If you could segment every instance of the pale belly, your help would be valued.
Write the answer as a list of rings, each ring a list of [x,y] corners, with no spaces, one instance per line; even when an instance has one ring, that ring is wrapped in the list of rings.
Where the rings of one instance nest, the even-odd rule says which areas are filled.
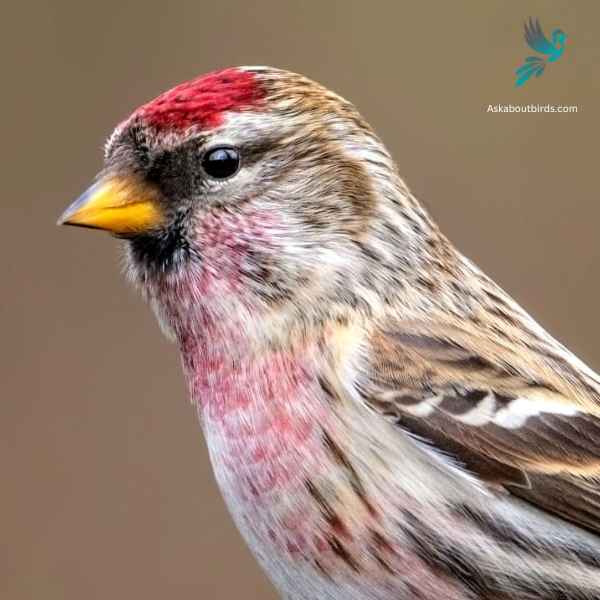
[[[521,522],[527,535],[546,540],[550,548],[556,539],[572,539],[573,549],[585,542],[593,554],[596,538],[586,538],[542,513],[500,494],[496,498],[452,462],[351,398],[331,398],[309,364],[273,355],[259,364],[234,368],[213,357],[192,381],[192,394],[197,403],[218,485],[242,535],[282,597],[291,600],[505,600],[509,597],[494,578],[506,568],[515,582],[543,581],[538,563],[524,564],[519,546],[506,550],[503,543],[495,545],[474,518],[456,508],[479,511],[498,505],[492,512],[515,524]],[[481,594],[474,584],[483,564],[491,570],[480,582]],[[547,578],[556,575],[550,555],[548,559]],[[595,581],[597,574],[582,566],[582,574]]]
[[[361,416],[362,437],[355,437],[316,384],[305,381],[295,389],[280,390],[280,382],[272,382],[271,392],[285,392],[285,403],[270,393],[265,395],[251,394],[244,399],[220,405],[219,411],[205,404],[201,416],[217,481],[231,513],[244,538],[283,597],[296,600],[347,599],[397,600],[419,598],[435,600],[463,600],[468,597],[448,579],[434,573],[407,547],[402,532],[394,523],[397,515],[390,514],[401,501],[401,486],[375,464],[370,466],[357,458],[370,453],[374,462],[383,450],[378,439],[369,437],[368,412]],[[373,423],[375,434],[380,418]]]

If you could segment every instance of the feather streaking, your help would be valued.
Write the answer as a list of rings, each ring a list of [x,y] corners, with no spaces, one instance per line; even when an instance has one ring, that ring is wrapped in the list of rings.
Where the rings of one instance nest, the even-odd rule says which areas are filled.
[[[500,288],[452,246],[406,187],[382,142],[349,102],[302,76],[267,67],[245,67],[212,74],[177,87],[144,106],[118,127],[107,144],[104,178],[129,175],[149,186],[164,218],[160,227],[124,234],[129,273],[181,350],[186,378],[204,430],[217,481],[238,527],[282,595],[291,600],[598,600],[600,592],[600,378],[546,332]],[[203,171],[201,156],[214,147],[234,148],[240,158],[239,170],[219,181]]]

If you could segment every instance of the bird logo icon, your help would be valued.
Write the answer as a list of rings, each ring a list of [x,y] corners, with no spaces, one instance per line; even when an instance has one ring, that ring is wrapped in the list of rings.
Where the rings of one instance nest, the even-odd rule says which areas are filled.
[[[560,29],[555,29],[552,33],[552,42],[549,41],[543,32],[538,19],[529,18],[526,22],[524,35],[526,43],[530,48],[545,56],[530,56],[526,58],[524,64],[516,70],[516,87],[521,87],[533,76],[539,77],[545,70],[547,63],[555,62],[563,55],[567,38],[567,35]]]

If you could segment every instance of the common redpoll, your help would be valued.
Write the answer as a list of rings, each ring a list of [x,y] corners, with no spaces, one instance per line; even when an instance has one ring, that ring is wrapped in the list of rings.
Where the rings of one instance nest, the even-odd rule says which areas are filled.
[[[218,484],[239,529],[282,595],[292,600],[533,600],[600,599],[600,378],[547,333],[503,291],[451,245],[403,183],[388,152],[351,103],[302,76],[271,68],[243,67],[216,72],[178,86],[141,107],[115,129],[106,146],[105,166],[94,186],[65,211],[59,222],[107,230],[124,239],[129,273],[181,350],[185,374],[204,430]]]

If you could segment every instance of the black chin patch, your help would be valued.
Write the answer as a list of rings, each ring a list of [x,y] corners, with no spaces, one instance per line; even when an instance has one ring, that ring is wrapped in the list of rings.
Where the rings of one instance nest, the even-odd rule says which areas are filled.
[[[178,269],[187,263],[193,254],[192,249],[181,227],[174,227],[160,231],[143,234],[128,238],[131,248],[133,260],[148,270],[163,273]]]

